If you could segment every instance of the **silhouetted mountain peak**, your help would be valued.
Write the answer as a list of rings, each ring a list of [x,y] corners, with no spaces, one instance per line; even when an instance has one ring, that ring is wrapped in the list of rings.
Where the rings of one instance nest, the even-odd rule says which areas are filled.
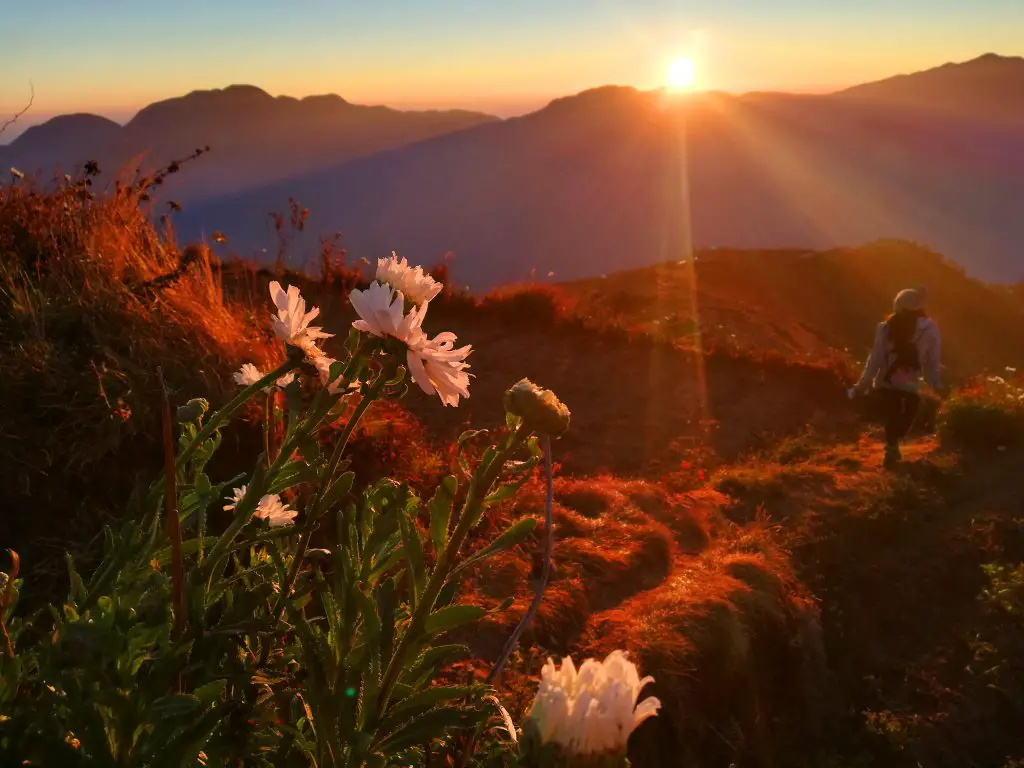
[[[10,144],[11,150],[21,152],[59,152],[69,147],[77,147],[112,140],[122,128],[119,124],[105,117],[87,113],[78,113],[58,116],[38,125],[30,127]]]

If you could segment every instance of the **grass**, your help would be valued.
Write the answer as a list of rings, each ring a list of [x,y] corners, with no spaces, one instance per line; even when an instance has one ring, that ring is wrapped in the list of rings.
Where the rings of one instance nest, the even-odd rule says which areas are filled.
[[[154,227],[145,210],[145,186],[119,185],[115,194],[92,195],[92,176],[46,191],[20,183],[0,188],[0,474],[14,486],[6,528],[10,544],[22,548],[23,562],[39,571],[40,563],[27,543],[60,528],[80,544],[96,533],[101,509],[116,509],[132,487],[136,471],[152,472],[157,433],[161,372],[176,402],[201,394],[218,400],[231,385],[228,373],[244,360],[267,363],[261,332],[238,307],[224,300],[215,264],[205,246],[176,247],[170,230]],[[46,556],[61,557],[62,544]]]

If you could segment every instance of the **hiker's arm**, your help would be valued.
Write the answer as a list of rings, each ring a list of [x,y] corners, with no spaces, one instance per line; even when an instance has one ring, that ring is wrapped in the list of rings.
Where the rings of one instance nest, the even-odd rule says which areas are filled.
[[[938,392],[942,390],[941,371],[941,335],[937,325],[931,323],[922,337],[923,357],[922,366],[926,381],[932,389]]]
[[[872,351],[867,360],[860,379],[855,386],[855,389],[862,392],[869,388],[872,382],[877,375],[886,357],[885,347],[884,326],[880,324],[877,329]]]

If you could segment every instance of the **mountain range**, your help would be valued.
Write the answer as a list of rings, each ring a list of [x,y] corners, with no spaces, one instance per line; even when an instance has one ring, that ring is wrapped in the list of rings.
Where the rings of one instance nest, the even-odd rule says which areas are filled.
[[[922,242],[962,264],[974,276],[1001,283],[1024,279],[1024,58],[990,55],[823,95],[642,92],[628,87],[601,87],[555,101],[535,113],[505,120],[468,112],[407,113],[349,104],[338,97],[276,98],[248,85],[191,94],[144,108],[124,129],[87,115],[67,117],[27,131],[0,155],[0,162],[97,153],[112,168],[145,152],[149,162],[167,161],[209,144],[214,150],[176,177],[164,194],[186,204],[175,226],[187,238],[221,230],[237,252],[251,256],[273,245],[268,212],[284,211],[292,197],[311,211],[305,231],[292,240],[290,258],[304,262],[321,235],[339,232],[350,256],[374,258],[394,250],[416,262],[431,263],[451,251],[453,276],[476,291],[553,272],[554,279],[576,279],[685,257],[693,247],[824,248],[894,237]]]

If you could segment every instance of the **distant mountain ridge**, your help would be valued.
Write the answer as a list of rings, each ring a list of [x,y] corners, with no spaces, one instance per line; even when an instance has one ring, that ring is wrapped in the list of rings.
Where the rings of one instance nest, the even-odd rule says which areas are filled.
[[[169,182],[168,191],[183,200],[206,199],[294,176],[323,165],[339,163],[363,155],[497,120],[494,116],[462,110],[401,111],[379,106],[354,105],[335,95],[312,96],[301,99],[285,96],[275,97],[252,85],[234,85],[221,89],[199,91],[147,105],[123,126],[93,115],[62,116],[30,129],[7,147],[0,147],[0,161],[18,166],[23,172],[50,175],[58,165],[63,172],[94,158],[109,174],[127,166],[152,169],[188,155],[198,147],[210,146],[212,151],[202,162]],[[37,150],[40,136],[65,135],[64,147]],[[104,131],[95,130],[102,120]]]
[[[534,113],[504,120],[473,112],[412,112],[353,105],[338,97],[276,98],[251,85],[196,92],[147,106],[121,130],[99,158],[107,173],[130,161],[159,165],[209,144],[214,151],[171,179],[160,197],[186,203],[175,227],[186,238],[223,230],[238,253],[252,256],[274,245],[267,213],[285,210],[291,197],[311,210],[305,233],[293,240],[291,258],[303,263],[316,249],[318,236],[340,232],[351,256],[374,258],[395,249],[417,262],[432,262],[453,250],[453,275],[476,290],[554,271],[558,279],[582,278],[679,258],[689,247],[826,248],[895,237],[925,243],[964,265],[971,274],[993,281],[1024,280],[1024,129],[1024,58],[991,55],[867,84],[829,95],[707,93],[675,96],[610,85],[557,99]]]
[[[294,241],[292,256],[300,263],[315,250],[316,236],[339,231],[352,256],[374,258],[395,249],[415,262],[432,263],[451,250],[453,277],[476,291],[553,272],[558,280],[577,279],[685,257],[687,247],[826,248],[896,238],[925,243],[964,265],[971,274],[992,281],[1024,280],[1024,215],[1024,133],[1016,122],[971,107],[945,112],[941,120],[918,103],[833,95],[749,94],[696,94],[674,98],[624,87],[603,87],[555,101],[535,113],[363,157],[283,182],[184,210],[179,231],[194,237],[216,229],[226,233],[237,252],[254,256],[270,239],[263,212],[283,209],[291,195],[311,210],[305,234]]]
[[[1005,56],[989,53],[961,64],[950,62],[938,67],[914,73],[899,75],[875,82],[858,85],[839,92],[838,97],[894,103],[931,109],[939,112],[976,110],[989,118],[1024,120],[1024,56]]]

